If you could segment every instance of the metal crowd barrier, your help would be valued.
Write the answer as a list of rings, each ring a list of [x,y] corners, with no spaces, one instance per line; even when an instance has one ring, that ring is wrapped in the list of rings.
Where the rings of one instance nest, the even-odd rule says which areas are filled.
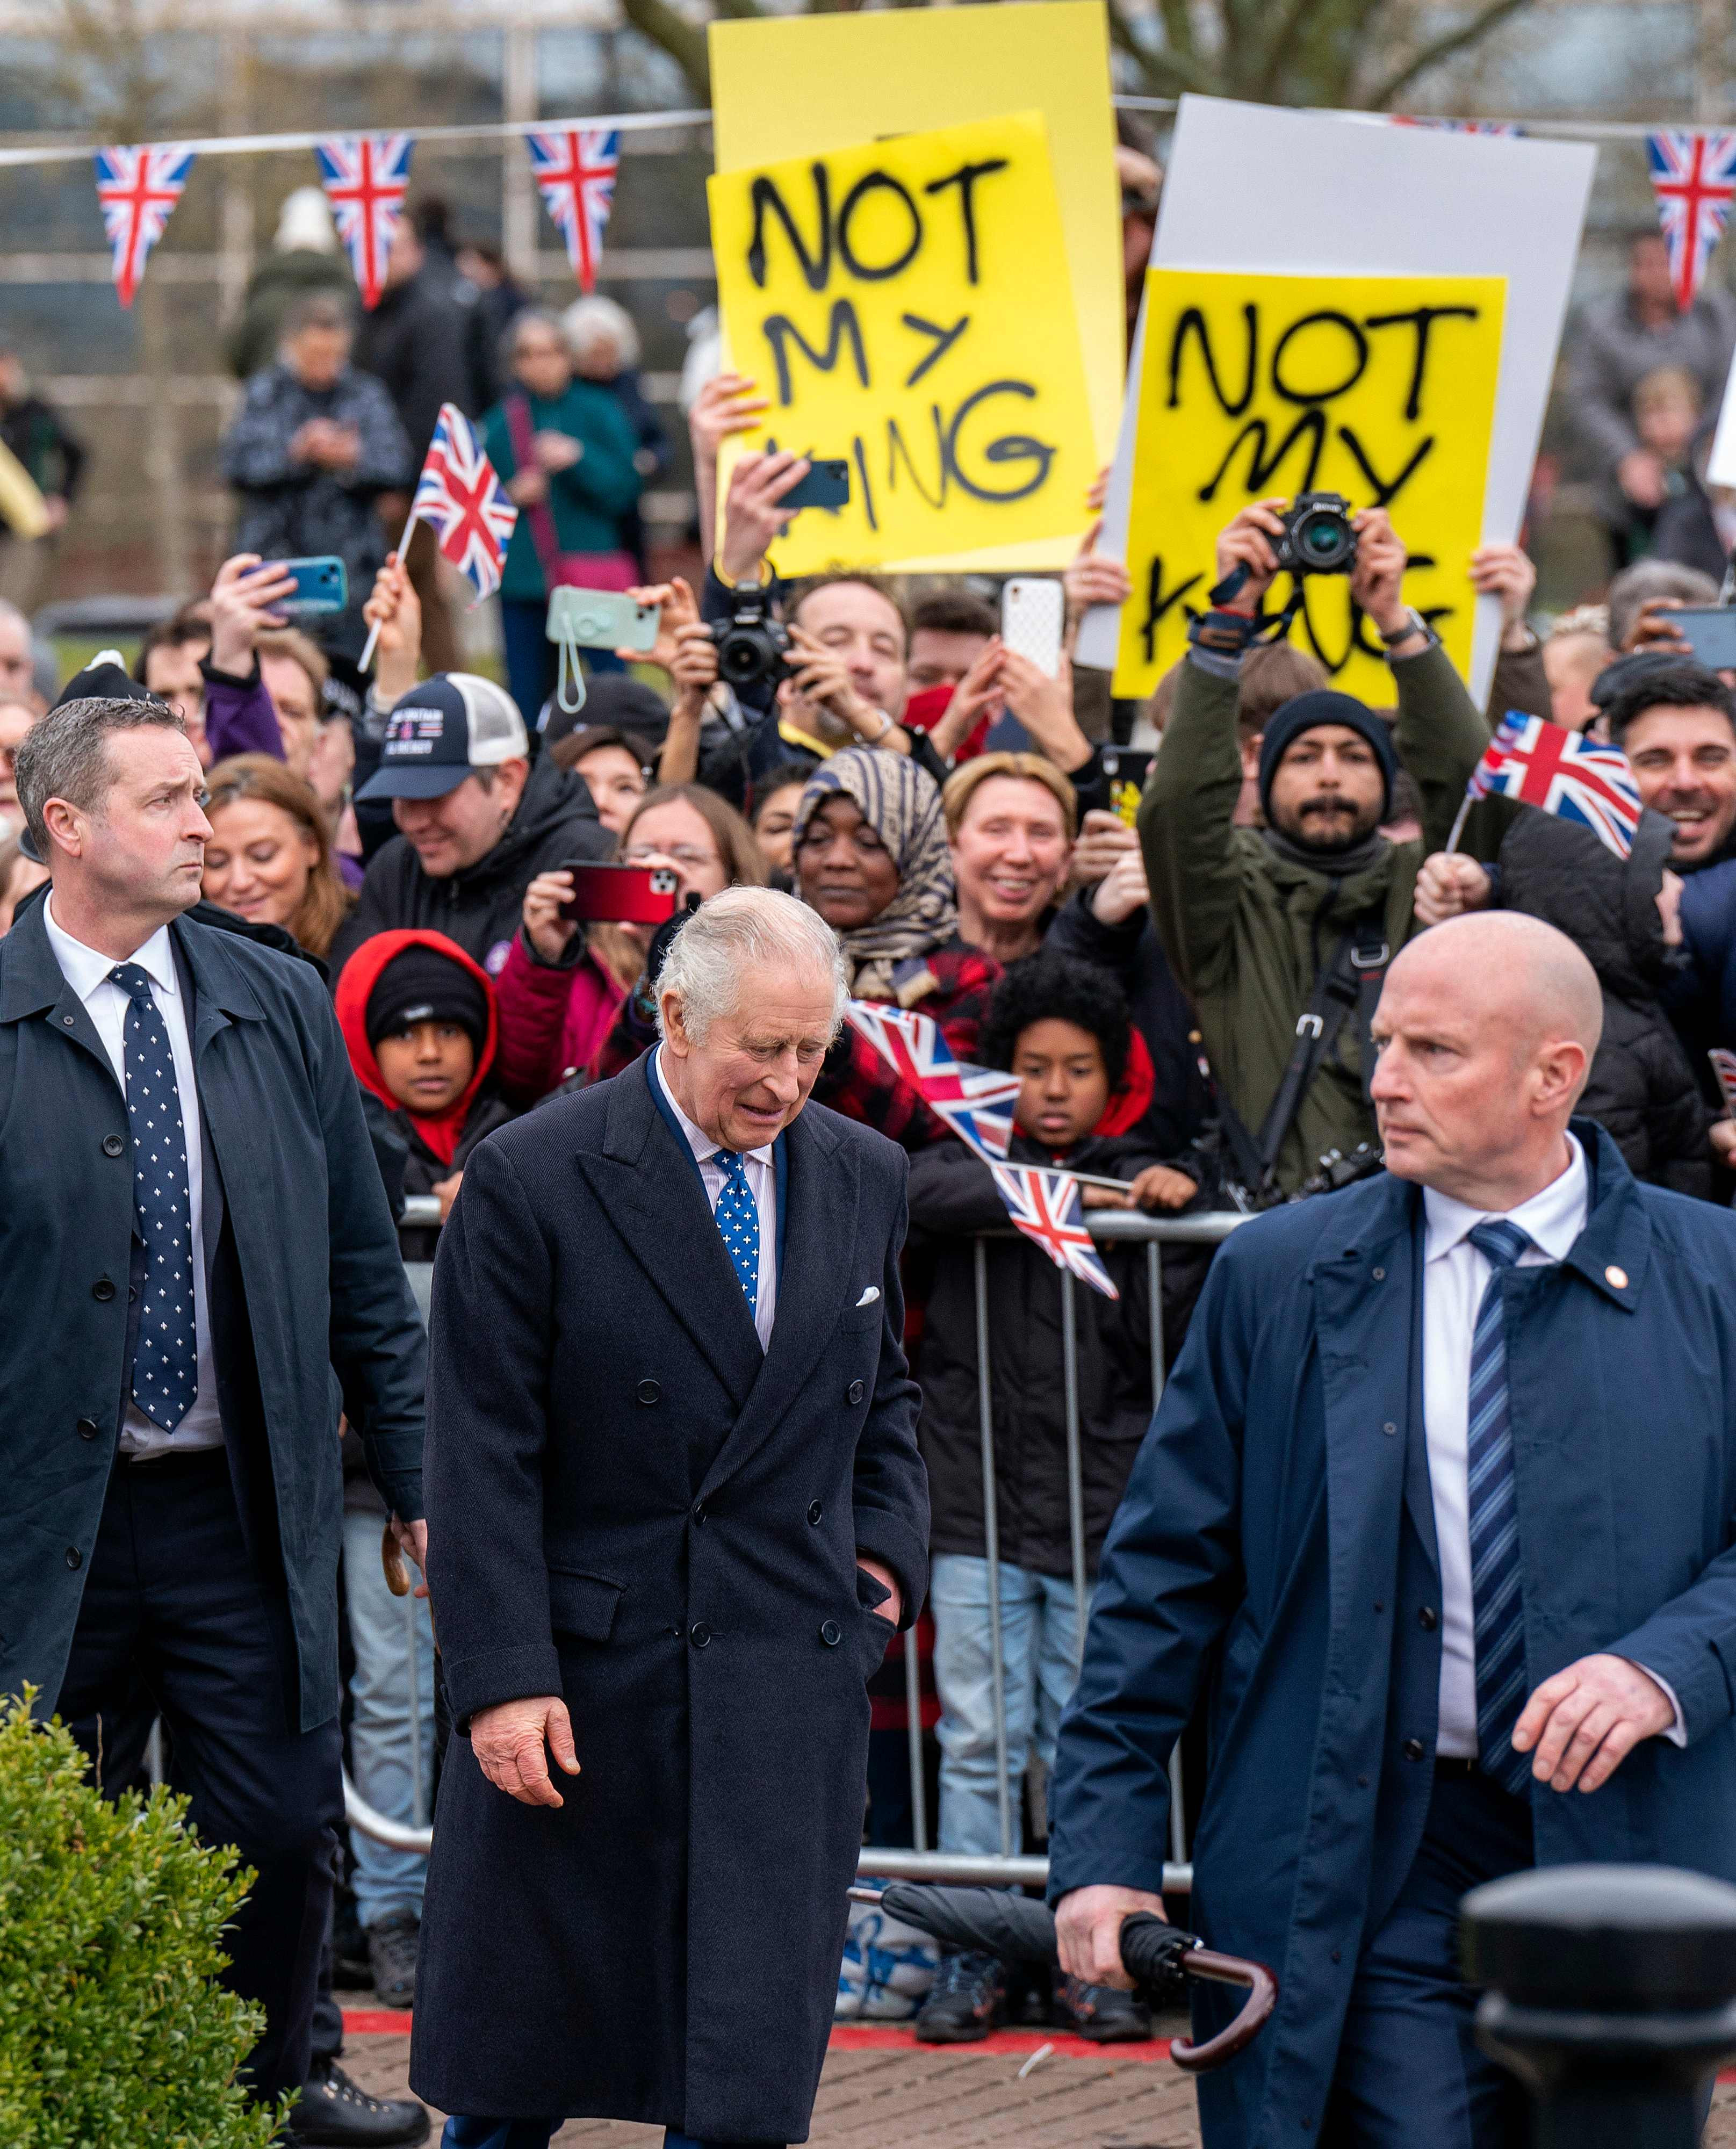
[[[989,1343],[987,1246],[999,1232],[977,1236],[974,1261],[980,1438],[1000,1848],[996,1856],[941,1853],[932,1845],[924,1769],[920,1670],[915,1630],[905,1630],[903,1647],[913,1848],[863,1849],[858,1870],[876,1876],[1001,1885],[1041,1885],[1047,1877],[1047,1860],[1019,1855],[1014,1846],[1015,1808],[1007,1775],[1008,1749],[991,1359]],[[1215,1246],[1249,1218],[1223,1211],[1178,1217],[1133,1211],[1085,1211],[1087,1225],[1096,1240],[1144,1244],[1146,1250],[1153,1407],[1165,1384],[1160,1251],[1165,1244]],[[1083,1287],[1062,1271],[1064,1404],[1070,1538],[1078,1652],[1083,1658],[1088,1600],[1075,1293]],[[363,1802],[346,1774],[344,1785],[347,1821],[354,1828],[393,1849],[427,1854],[433,1829],[388,1819]],[[1186,1859],[1180,1746],[1172,1753],[1170,1860],[1165,1867],[1165,1889],[1186,1893],[1192,1876]],[[428,1316],[431,1264],[405,1264],[425,1321]],[[406,1203],[405,1223],[438,1224],[438,1200],[429,1195]],[[416,1810],[426,1810],[420,1741],[413,1741],[412,1764]],[[410,1618],[416,1600],[405,1600]]]

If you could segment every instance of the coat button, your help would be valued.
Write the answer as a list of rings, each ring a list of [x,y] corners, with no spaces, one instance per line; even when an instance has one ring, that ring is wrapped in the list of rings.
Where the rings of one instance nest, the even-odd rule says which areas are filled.
[[[107,1303],[115,1297],[115,1286],[108,1278],[102,1277],[93,1286],[92,1296],[98,1302]]]
[[[82,1566],[83,1558],[82,1552],[76,1547],[68,1547],[65,1553],[65,1563],[69,1569],[76,1571]]]
[[[707,1645],[712,1637],[708,1625],[702,1622],[694,1623],[690,1630],[690,1638],[693,1648],[702,1649]]]
[[[95,1421],[86,1417],[77,1420],[76,1431],[81,1438],[87,1441],[93,1440],[97,1437],[98,1427]]]
[[[125,1145],[119,1135],[111,1134],[103,1138],[102,1147],[103,1154],[112,1159],[121,1157],[123,1153]]]
[[[836,1648],[842,1640],[842,1629],[835,1620],[828,1619],[822,1625],[819,1630],[820,1638],[827,1648]]]
[[[1432,1607],[1424,1606],[1419,1609],[1417,1618],[1420,1628],[1426,1632],[1434,1632],[1439,1625],[1438,1614]]]
[[[822,1504],[818,1499],[811,1502],[807,1511],[807,1519],[811,1525],[817,1525],[821,1522],[823,1512]]]
[[[1426,1749],[1422,1742],[1419,1739],[1413,1738],[1406,1741],[1401,1749],[1404,1759],[1411,1762],[1419,1762],[1425,1758]]]
[[[847,1392],[847,1402],[853,1407],[859,1405],[863,1399],[865,1392],[864,1382],[858,1379],[851,1383]]]
[[[702,1524],[707,1520],[707,1512],[706,1502],[702,1499],[695,1502],[692,1511],[692,1519],[695,1524]]]
[[[1389,1436],[1396,1436],[1398,1428],[1396,1422],[1385,1422],[1381,1429],[1384,1434]]]
[[[644,1379],[637,1384],[636,1393],[637,1401],[643,1405],[654,1405],[661,1400],[661,1388],[658,1382],[651,1379]]]

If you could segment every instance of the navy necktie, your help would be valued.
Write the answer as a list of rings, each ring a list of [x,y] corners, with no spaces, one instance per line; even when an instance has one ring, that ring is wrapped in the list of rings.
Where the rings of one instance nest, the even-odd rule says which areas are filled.
[[[726,1175],[714,1210],[715,1218],[746,1298],[750,1319],[757,1316],[759,1257],[759,1222],[757,1201],[747,1183],[743,1157],[738,1153],[719,1149],[713,1160]]]
[[[1471,1555],[1479,1759],[1482,1772],[1517,1795],[1528,1795],[1532,1756],[1515,1754],[1510,1738],[1527,1694],[1522,1591],[1504,1333],[1504,1282],[1530,1240],[1521,1228],[1503,1220],[1477,1224],[1467,1236],[1490,1264],[1491,1272],[1477,1314],[1472,1346],[1467,1414],[1467,1503]]]
[[[189,1170],[181,1107],[167,1026],[153,998],[148,974],[135,963],[118,964],[108,974],[128,996],[123,1034],[126,1099],[133,1144],[136,1207],[147,1263],[133,1375],[133,1398],[143,1412],[164,1430],[174,1431],[191,1407],[197,1395],[198,1364]]]

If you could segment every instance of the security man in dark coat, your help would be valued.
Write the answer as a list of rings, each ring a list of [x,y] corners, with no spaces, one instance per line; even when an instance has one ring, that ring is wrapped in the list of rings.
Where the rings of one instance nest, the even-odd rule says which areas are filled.
[[[175,712],[147,697],[64,701],[36,727],[18,757],[18,793],[53,884],[0,943],[0,1255],[7,1289],[0,1339],[0,1467],[8,1489],[0,1572],[0,1691],[32,1687],[98,1751],[109,1787],[137,1769],[145,1729],[135,1699],[141,1684],[172,1730],[175,1774],[203,1839],[235,1846],[259,1876],[225,1936],[232,1985],[266,2011],[249,2079],[262,2097],[302,2086],[341,1800],[336,1581],[341,1522],[340,1407],[362,1437],[370,1468],[415,1558],[424,1548],[420,1482],[425,1350],[344,1044],[315,969],[182,915],[198,902],[204,839],[202,768]]]
[[[567,2116],[663,2123],[672,2145],[803,2141],[827,2044],[865,1803],[869,1676],[923,1598],[928,1510],[902,1337],[906,1160],[883,1136],[807,1101],[844,1004],[837,943],[814,912],[776,891],[737,888],[702,906],[675,939],[660,979],[662,1044],[617,1076],[505,1127],[476,1150],[440,1246],[434,1283],[429,1457],[434,1603],[457,1739],[442,1776],[425,1902],[410,2075],[419,2094],[450,2112],[446,2149],[543,2149]]]
[[[1501,913],[1447,922],[1410,944],[1392,966],[1372,1025],[1381,1049],[1373,1087],[1387,1173],[1252,1221],[1221,1248],[1106,1546],[1079,1690],[1063,1725],[1051,1809],[1051,1871],[1064,1967],[1092,1980],[1118,1975],[1120,1919],[1155,1904],[1167,1829],[1168,1755],[1206,1679],[1212,1754],[1195,1850],[1190,1923],[1215,1944],[1267,1960],[1281,1977],[1280,2011],[1255,2046],[1200,2086],[1207,2149],[1512,2149],[1527,2138],[1522,2092],[1476,2046],[1455,1939],[1459,1897],[1478,1882],[1537,1864],[1656,1860],[1736,1880],[1736,1218],[1633,1178],[1608,1135],[1570,1113],[1599,1037],[1601,995],[1586,958],[1541,920]]]

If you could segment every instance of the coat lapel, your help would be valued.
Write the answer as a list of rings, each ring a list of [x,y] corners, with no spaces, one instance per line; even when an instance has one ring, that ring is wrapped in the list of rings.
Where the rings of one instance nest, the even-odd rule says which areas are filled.
[[[835,1329],[855,1272],[842,1254],[853,1241],[860,1193],[857,1164],[825,1121],[804,1111],[783,1136],[787,1161],[778,1222],[780,1257],[777,1281],[777,1309],[771,1343],[739,1418],[715,1457],[700,1491],[705,1497],[739,1468],[772,1433],[810,1375]]]
[[[6,960],[0,967],[0,1024],[14,1022],[45,1014],[51,1030],[80,1047],[93,1058],[118,1091],[119,1085],[113,1066],[85,1007],[62,972],[48,936],[43,916],[47,899],[44,894],[20,913],[6,940]]]
[[[642,1060],[612,1081],[601,1155],[579,1154],[578,1162],[591,1182],[605,1214],[714,1370],[739,1409],[766,1363],[741,1286],[710,1210],[697,1173],[655,1106]]]

